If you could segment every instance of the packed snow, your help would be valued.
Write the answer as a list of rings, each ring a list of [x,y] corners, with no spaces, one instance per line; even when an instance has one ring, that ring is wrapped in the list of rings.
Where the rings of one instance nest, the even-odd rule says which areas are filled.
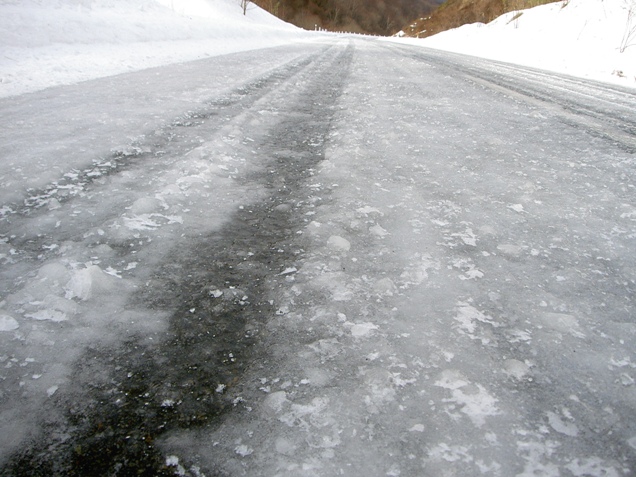
[[[400,38],[402,42],[549,70],[632,87],[636,87],[636,2],[632,0],[563,0],[530,9],[510,12],[487,24],[480,23],[470,24],[423,39],[412,39]]]
[[[308,32],[284,24],[251,5],[245,17],[237,1],[16,0],[0,4],[0,181],[0,460],[9,469],[63,474],[69,465],[98,465],[115,475],[124,461],[112,449],[137,448],[177,475],[384,476],[628,476],[636,472],[636,350],[633,149],[602,129],[554,106],[501,94],[501,89],[462,75],[468,62],[453,65],[439,52],[368,39]],[[620,101],[632,116],[634,96],[617,87],[599,99],[610,105]],[[532,11],[544,15],[584,9],[582,0]],[[228,405],[218,420],[208,419],[220,401]],[[601,68],[599,77],[631,83]],[[483,63],[487,73],[516,74]],[[534,13],[526,12],[518,20],[518,32]],[[568,94],[550,84],[545,94]],[[605,12],[625,13],[604,2]],[[601,92],[582,82],[582,92]],[[596,65],[578,73],[593,76]]]

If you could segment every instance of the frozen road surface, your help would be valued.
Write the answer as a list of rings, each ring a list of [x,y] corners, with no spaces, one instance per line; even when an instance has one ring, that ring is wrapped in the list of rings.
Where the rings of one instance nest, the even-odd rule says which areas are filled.
[[[232,55],[122,75],[0,100],[0,464],[3,476],[501,476],[568,476],[619,477],[636,475],[636,96],[634,92],[526,69],[375,40],[340,38]]]

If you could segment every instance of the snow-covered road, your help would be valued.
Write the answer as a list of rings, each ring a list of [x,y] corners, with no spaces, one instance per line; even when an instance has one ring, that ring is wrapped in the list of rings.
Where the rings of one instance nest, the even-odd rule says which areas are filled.
[[[0,100],[0,290],[0,455],[4,475],[134,475],[436,476],[621,476],[636,473],[636,308],[635,94],[629,91],[503,64],[360,38],[336,38],[158,68]]]

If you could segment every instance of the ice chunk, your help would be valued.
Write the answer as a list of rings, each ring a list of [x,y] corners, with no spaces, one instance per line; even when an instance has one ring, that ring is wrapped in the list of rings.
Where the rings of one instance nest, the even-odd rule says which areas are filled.
[[[515,359],[507,359],[504,364],[504,371],[510,376],[515,378],[519,380],[523,378],[529,371],[529,366],[523,362]]]
[[[164,225],[169,225],[177,223],[182,224],[184,219],[180,216],[168,216],[156,213],[150,214],[142,214],[131,217],[123,217],[123,225],[128,229],[132,231],[137,231],[154,230]]]
[[[59,322],[69,320],[66,314],[60,311],[51,309],[44,309],[33,313],[27,314],[25,316],[36,320],[43,321],[48,321]]]
[[[89,299],[96,294],[102,293],[113,289],[118,280],[114,277],[108,275],[103,272],[100,267],[96,265],[92,265],[87,268],[75,271],[72,277],[68,282],[65,289],[67,299],[79,298],[84,301]]]
[[[549,425],[556,431],[562,434],[572,437],[576,437],[578,434],[578,427],[573,423],[564,422],[561,417],[556,414],[552,412],[547,413]]]
[[[621,475],[617,470],[612,467],[605,466],[601,458],[593,456],[592,457],[581,459],[575,459],[569,464],[565,466],[575,477],[595,476],[614,477],[618,477]]]
[[[470,383],[459,371],[450,369],[442,372],[439,378],[434,385],[451,390],[452,397],[443,401],[449,403],[453,403],[449,408],[449,412],[457,406],[471,421],[475,426],[480,427],[485,423],[486,417],[501,414],[496,405],[498,399],[488,393],[483,385]]]
[[[296,452],[297,447],[292,440],[282,437],[278,437],[275,442],[275,448],[277,452],[284,455],[291,456]]]
[[[520,255],[520,254],[523,250],[521,246],[516,245],[512,244],[501,244],[497,246],[498,250],[507,255],[516,256]]]
[[[351,325],[351,333],[353,337],[358,338],[366,336],[370,334],[379,327],[372,323],[366,322],[368,323],[363,323],[355,324]]]
[[[284,405],[288,402],[287,395],[285,391],[278,391],[268,395],[264,401],[264,405],[269,409],[277,413],[281,411]]]
[[[181,476],[185,476],[186,472],[184,468],[180,465],[178,456],[171,455],[166,458],[166,466],[169,467],[175,468],[175,474]]]
[[[467,303],[459,302],[455,319],[460,323],[459,328],[471,336],[477,330],[477,322],[486,323],[496,326],[496,324],[490,316],[486,315]]]
[[[364,206],[364,207],[359,208],[358,207],[357,212],[362,215],[367,216],[374,213],[379,215],[381,216],[383,215],[380,210],[376,208],[368,206]]]
[[[369,228],[370,233],[378,237],[383,238],[390,234],[385,229],[378,224],[375,225]]]
[[[3,331],[11,331],[15,330],[19,328],[19,324],[13,317],[6,315],[2,314],[1,316],[0,314],[0,332]]]
[[[40,268],[38,271],[38,278],[45,280],[51,283],[64,283],[68,281],[70,275],[69,272],[65,266],[59,263],[48,263]]]
[[[245,457],[251,455],[254,451],[253,449],[248,447],[247,445],[241,444],[242,445],[238,445],[235,449],[236,454],[241,455],[239,456]]]
[[[130,209],[131,214],[136,215],[149,214],[156,211],[160,208],[161,203],[158,199],[149,197],[144,197],[139,199],[134,202]]]
[[[391,279],[387,277],[379,280],[375,282],[373,286],[373,290],[377,293],[383,295],[393,295],[393,293],[396,289],[395,285]]]
[[[470,228],[466,228],[465,232],[452,234],[450,235],[454,237],[458,237],[467,245],[472,246],[476,246],[477,238],[472,229]]]
[[[435,461],[440,461],[453,462],[460,461],[469,462],[473,460],[473,458],[469,452],[469,448],[465,446],[454,445],[450,446],[445,443],[440,443],[429,450],[428,454],[431,459]]]
[[[291,211],[292,208],[290,204],[284,203],[276,206],[274,209],[275,212],[283,213],[287,213]]]
[[[351,247],[350,242],[346,239],[339,236],[333,235],[328,238],[328,244],[331,248],[343,251],[349,251]]]
[[[539,318],[542,324],[556,331],[569,334],[579,338],[585,338],[585,335],[581,332],[578,321],[575,316],[569,314],[544,312]]]
[[[313,386],[325,386],[329,384],[332,380],[332,376],[330,372],[326,370],[318,368],[310,368],[305,371],[308,377],[308,382]]]

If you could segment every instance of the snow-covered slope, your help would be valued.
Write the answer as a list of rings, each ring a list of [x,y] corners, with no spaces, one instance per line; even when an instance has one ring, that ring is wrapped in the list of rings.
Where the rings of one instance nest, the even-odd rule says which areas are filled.
[[[254,5],[250,5],[244,17],[238,0],[4,0],[0,5],[0,98],[42,89],[53,85],[66,84],[170,63],[179,62],[234,52],[279,45],[300,38],[307,33],[279,20]]]
[[[12,96],[49,87],[161,65],[235,52],[278,45],[307,37],[311,34],[285,23],[251,4],[245,17],[237,0],[3,0],[0,4],[0,97]],[[569,0],[525,10],[520,14],[511,12],[488,24],[472,24],[424,39],[398,39],[410,43],[552,70],[636,87],[636,31],[623,52],[624,34],[636,25],[636,14],[629,23],[628,15],[630,4],[636,13],[636,0]]]
[[[556,71],[579,76],[636,87],[636,0],[566,0],[518,12],[507,13],[489,24],[475,23],[441,33],[425,39],[401,39],[409,43]],[[632,37],[625,42],[624,35],[632,30]],[[629,16],[630,6],[632,12],[631,23]]]

